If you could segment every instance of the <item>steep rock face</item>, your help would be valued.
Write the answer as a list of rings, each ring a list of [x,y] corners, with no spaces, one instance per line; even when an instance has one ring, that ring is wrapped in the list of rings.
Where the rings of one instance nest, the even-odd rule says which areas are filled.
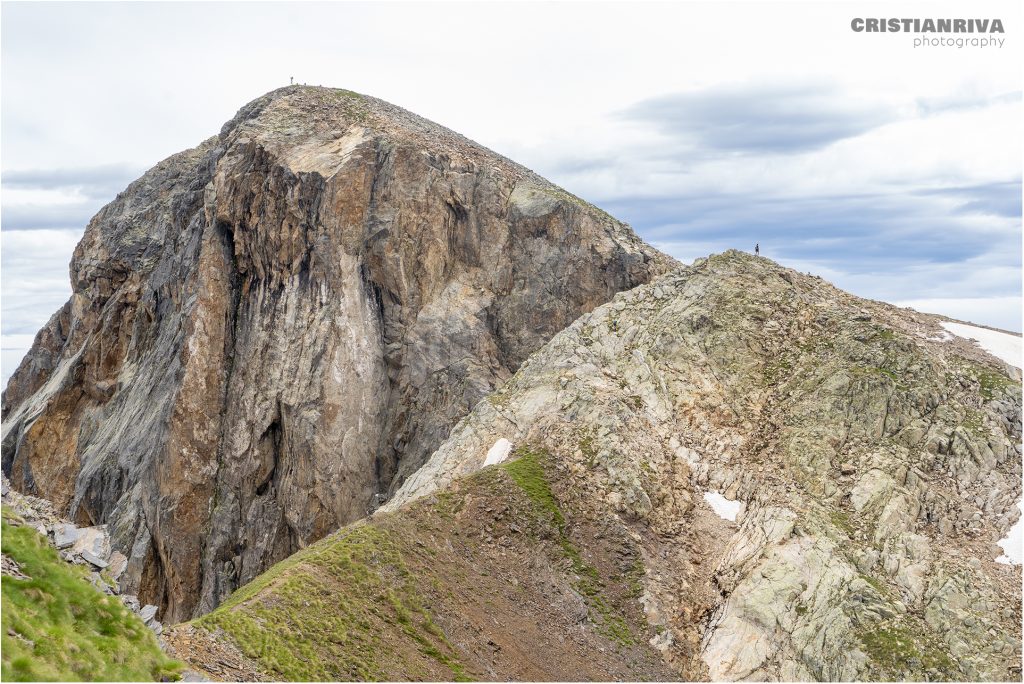
[[[438,497],[481,468],[502,443],[546,449],[567,474],[559,502],[595,520],[611,520],[628,529],[643,550],[643,603],[649,622],[662,630],[651,642],[683,677],[718,680],[1019,679],[1021,662],[1021,567],[996,564],[1000,540],[1016,520],[1021,492],[1021,372],[962,339],[946,336],[935,317],[853,297],[813,277],[781,268],[768,260],[730,252],[694,264],[627,293],[581,318],[529,359],[503,387],[478,405],[378,514],[400,514],[416,499]],[[736,522],[720,519],[705,500],[718,494],[743,505]]]
[[[3,394],[4,471],[16,488],[48,498],[83,524],[109,523],[116,544],[129,558],[125,589],[161,606],[165,622],[204,612],[271,564],[369,511],[433,451],[460,417],[519,366],[526,356],[584,312],[672,267],[671,260],[641,243],[627,226],[473,142],[382,101],[335,89],[292,87],[271,93],[247,105],[217,136],[154,167],[93,218],[71,264],[73,297],[45,326]]]

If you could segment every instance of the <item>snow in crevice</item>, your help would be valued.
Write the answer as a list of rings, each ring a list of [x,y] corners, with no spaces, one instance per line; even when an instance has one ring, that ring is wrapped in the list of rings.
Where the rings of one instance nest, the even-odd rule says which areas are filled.
[[[1024,534],[1024,500],[1018,502],[1018,507],[1021,511],[1021,516],[1018,520],[1011,528],[1007,537],[996,543],[1003,549],[1003,554],[996,559],[998,563],[1019,565],[1024,563]]]
[[[501,463],[507,459],[512,449],[512,443],[508,440],[504,438],[499,438],[489,450],[485,458],[483,466],[485,467]]]
[[[1022,338],[1016,335],[965,324],[941,321],[941,325],[947,330],[962,338],[974,340],[980,347],[994,356],[1017,368],[1022,368]]]
[[[728,499],[718,492],[714,491],[709,491],[704,493],[704,499],[711,507],[717,515],[726,520],[734,523],[742,507],[742,502]]]

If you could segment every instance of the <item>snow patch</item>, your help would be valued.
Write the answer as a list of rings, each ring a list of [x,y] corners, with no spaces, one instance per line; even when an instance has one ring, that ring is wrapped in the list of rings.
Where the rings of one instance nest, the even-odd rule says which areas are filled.
[[[972,339],[981,347],[992,355],[1017,368],[1022,368],[1022,337],[1011,334],[964,324],[941,321],[941,325],[949,331],[960,337],[967,339]]]
[[[712,491],[704,492],[704,499],[719,516],[728,521],[735,522],[738,514],[742,506],[741,502],[728,499],[718,492]]]
[[[1018,507],[1021,511],[1021,516],[1018,520],[1011,528],[1007,537],[997,542],[999,546],[1003,548],[1003,554],[996,559],[996,562],[1011,565],[1021,565],[1024,561],[1024,527],[1024,500],[1018,502]]]
[[[504,438],[500,438],[495,442],[486,455],[483,466],[485,467],[501,463],[507,459],[512,449],[512,443],[508,440]]]

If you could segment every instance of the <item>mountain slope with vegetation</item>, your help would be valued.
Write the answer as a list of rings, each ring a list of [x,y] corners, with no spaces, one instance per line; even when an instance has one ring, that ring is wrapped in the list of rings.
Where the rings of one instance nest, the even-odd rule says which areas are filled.
[[[156,635],[118,597],[105,594],[92,585],[85,570],[62,560],[46,538],[5,507],[2,524],[2,548],[4,567],[2,582],[3,613],[2,622],[2,680],[7,681],[164,681],[177,678],[181,664],[167,657],[158,645]]]
[[[169,633],[166,639],[177,648],[185,640],[194,645],[197,630],[234,644],[243,655],[262,666],[264,678],[295,680],[374,680],[603,679],[646,680],[672,678],[674,674],[646,644],[655,635],[636,602],[641,590],[640,550],[624,530],[614,524],[578,517],[582,513],[559,505],[557,494],[565,477],[548,454],[521,449],[513,461],[473,475],[435,497],[427,497],[397,514],[381,515],[346,528],[286,560],[234,594],[217,610]],[[209,663],[199,648],[190,665],[205,671]]]
[[[544,679],[880,680],[997,680],[1021,677],[1021,567],[997,563],[999,541],[1017,519],[1021,487],[1021,372],[965,340],[944,335],[938,318],[851,296],[820,280],[753,256],[730,252],[709,257],[626,293],[583,316],[529,358],[506,384],[480,402],[382,510],[295,556],[236,593],[219,610],[180,628],[238,648],[269,677]],[[740,508],[734,519],[720,503],[725,499]],[[275,626],[263,640],[253,638],[268,623]]]

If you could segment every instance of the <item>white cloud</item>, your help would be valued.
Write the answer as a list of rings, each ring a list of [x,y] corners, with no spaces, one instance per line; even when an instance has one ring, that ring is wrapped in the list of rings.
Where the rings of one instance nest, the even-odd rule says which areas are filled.
[[[850,2],[502,3],[6,3],[1,6],[4,174],[17,181],[3,185],[3,333],[32,332],[68,296],[67,263],[74,238],[97,208],[121,187],[120,173],[149,166],[212,135],[242,104],[296,77],[299,82],[337,86],[376,95],[442,123],[538,171],[635,225],[646,237],[685,259],[760,239],[768,254],[812,270],[861,295],[882,299],[939,302],[947,314],[969,299],[978,315],[957,317],[1018,329],[1020,282],[1020,218],[1001,196],[967,190],[1021,181],[1021,41],[1010,35],[1003,49],[915,50],[906,34],[854,34],[848,21],[879,7]],[[715,146],[653,120],[622,117],[640,102],[677,100],[682,92],[695,107],[727,92],[738,107],[746,97],[753,115],[732,121],[762,136],[733,146],[726,130],[715,129]],[[757,115],[760,97],[803,90],[819,115],[807,124],[834,135],[830,144],[782,150]],[[1002,17],[1007,27],[1020,26],[1020,5],[985,1],[972,3],[971,14]],[[885,4],[887,15],[920,16],[923,5],[901,2]],[[963,3],[929,3],[928,15],[963,14]],[[842,117],[850,111],[884,113],[863,127]],[[795,113],[783,100],[774,102],[776,123]],[[999,201],[1003,214],[976,211]],[[51,235],[54,249],[39,246]]]
[[[942,314],[952,318],[980,323],[1007,330],[1021,332],[1021,316],[1022,298],[1018,296],[1004,297],[972,298],[944,298],[895,301],[896,306],[908,307],[921,312]]]
[[[0,387],[6,386],[7,381],[30,346],[35,334],[66,301],[71,293],[68,268],[74,248],[81,236],[81,230],[34,230],[20,231],[2,230],[0,235],[0,288],[2,295],[2,317],[0,323],[3,333],[0,339]]]
[[[0,387],[5,387],[8,380],[15,371],[23,358],[30,348],[35,335],[0,335]]]
[[[0,286],[3,296],[3,319],[2,326],[4,334],[34,334],[71,295],[69,265],[74,248],[82,234],[81,230],[6,230],[0,231],[0,264]]]

